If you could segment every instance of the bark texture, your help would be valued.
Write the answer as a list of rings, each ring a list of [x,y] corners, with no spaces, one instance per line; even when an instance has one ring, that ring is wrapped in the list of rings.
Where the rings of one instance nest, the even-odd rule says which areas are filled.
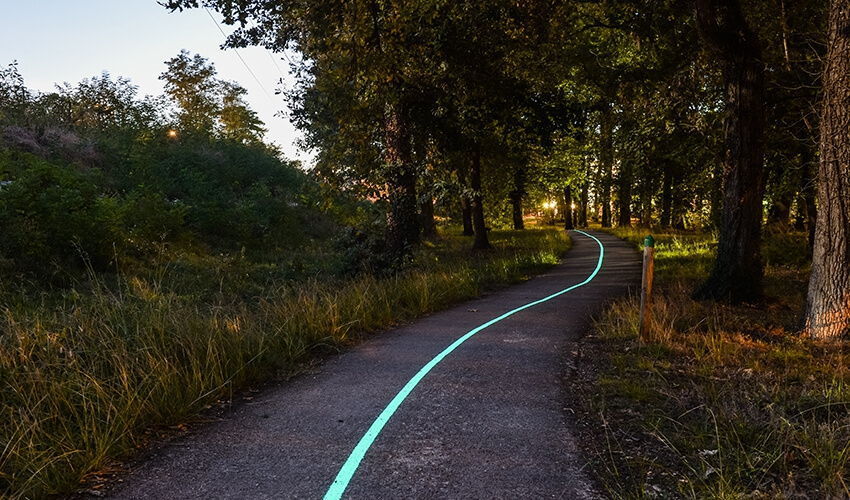
[[[700,33],[707,46],[722,60],[726,107],[724,130],[726,149],[723,168],[723,196],[717,255],[710,278],[697,290],[696,297],[731,301],[735,303],[756,301],[762,297],[763,266],[760,252],[761,228],[763,213],[764,177],[763,173],[765,116],[764,95],[764,70],[760,42],[744,17],[738,0],[696,0],[696,16]]]
[[[420,231],[417,206],[416,185],[416,172],[411,157],[411,144],[409,130],[401,106],[397,104],[387,107],[385,119],[385,151],[387,191],[389,206],[387,217],[387,243],[389,251],[399,254],[406,252],[410,246],[418,242]]]
[[[831,0],[828,23],[827,53],[823,78],[823,97],[820,126],[820,161],[818,175],[818,218],[816,226],[812,266],[804,323],[805,332],[814,338],[833,340],[847,336],[850,331],[850,136],[848,132],[850,128],[850,0]]]

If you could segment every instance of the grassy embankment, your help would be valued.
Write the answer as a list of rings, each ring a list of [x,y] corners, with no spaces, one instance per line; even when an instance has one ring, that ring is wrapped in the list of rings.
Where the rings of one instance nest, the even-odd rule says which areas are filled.
[[[369,275],[347,280],[314,280],[283,285],[245,283],[246,266],[208,267],[207,277],[195,284],[171,264],[142,276],[120,277],[110,285],[102,275],[80,286],[87,291],[64,290],[41,300],[23,300],[8,294],[4,301],[0,346],[0,496],[37,497],[74,490],[89,473],[145,444],[145,429],[181,423],[219,401],[226,400],[234,391],[276,376],[295,373],[307,360],[355,342],[360,336],[470,298],[495,285],[514,282],[556,263],[570,245],[563,232],[550,229],[521,232],[492,231],[493,252],[472,253],[467,238],[449,234],[437,244],[426,244],[406,271],[382,280]],[[230,292],[222,283],[241,283],[239,293]]]
[[[638,306],[636,297],[616,301],[595,323],[595,333],[585,347],[582,375],[588,383],[586,417],[604,434],[589,449],[596,471],[612,496],[620,498],[686,497],[697,498],[850,498],[850,349],[845,345],[827,345],[800,338],[796,333],[803,305],[808,270],[804,234],[776,232],[766,234],[763,252],[766,262],[766,303],[753,306],[732,306],[690,300],[690,291],[710,270],[715,244],[711,234],[657,233],[656,339],[645,346],[636,340]],[[638,246],[646,233],[641,230],[613,230],[615,234]]]

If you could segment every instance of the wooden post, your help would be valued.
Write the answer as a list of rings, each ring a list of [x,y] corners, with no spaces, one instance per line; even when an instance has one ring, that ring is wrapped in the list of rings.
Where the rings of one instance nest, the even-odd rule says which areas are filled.
[[[642,342],[648,342],[651,340],[652,316],[651,310],[653,278],[654,274],[654,239],[651,235],[647,235],[644,241],[643,266],[641,293],[641,300],[639,326],[639,337]]]

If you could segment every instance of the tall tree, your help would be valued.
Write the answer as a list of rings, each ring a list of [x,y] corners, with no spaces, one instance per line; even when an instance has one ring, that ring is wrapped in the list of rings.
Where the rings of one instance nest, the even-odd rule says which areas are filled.
[[[823,97],[820,121],[820,162],[818,174],[818,210],[813,257],[805,317],[805,331],[813,337],[821,339],[837,339],[850,333],[850,136],[848,132],[850,128],[850,0],[831,0],[828,21],[827,53],[823,75]]]
[[[215,128],[216,120],[221,108],[219,99],[220,83],[216,76],[216,71],[213,64],[199,54],[192,55],[184,49],[176,56],[166,62],[167,69],[158,77],[163,80],[166,93],[172,98],[179,108],[178,119],[180,126],[184,133],[192,133],[211,134]]]
[[[713,269],[708,280],[694,293],[697,298],[711,298],[738,302],[758,300],[762,295],[763,265],[760,252],[764,186],[763,172],[765,115],[764,98],[764,68],[760,41],[745,17],[738,0],[696,0],[696,14],[698,29],[706,45],[721,61],[725,94],[726,114],[724,127],[726,152],[723,171],[723,206],[720,224],[718,249]]]
[[[247,93],[246,89],[234,82],[222,82],[221,86],[222,96],[222,104],[219,116],[221,136],[227,139],[247,143],[257,143],[261,141],[266,131],[256,112],[251,109],[243,98]]]

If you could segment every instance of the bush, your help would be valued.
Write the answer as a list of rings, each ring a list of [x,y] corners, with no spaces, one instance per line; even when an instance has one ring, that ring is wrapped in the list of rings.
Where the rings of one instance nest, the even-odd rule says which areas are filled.
[[[113,243],[117,241],[121,218],[118,201],[99,192],[94,171],[80,172],[69,166],[60,166],[26,153],[5,153],[0,157],[0,171],[6,180],[0,191],[0,229],[4,236],[0,242],[0,251],[23,267],[31,269],[43,269],[49,261],[66,261],[86,257],[98,264],[108,263],[113,253]]]

